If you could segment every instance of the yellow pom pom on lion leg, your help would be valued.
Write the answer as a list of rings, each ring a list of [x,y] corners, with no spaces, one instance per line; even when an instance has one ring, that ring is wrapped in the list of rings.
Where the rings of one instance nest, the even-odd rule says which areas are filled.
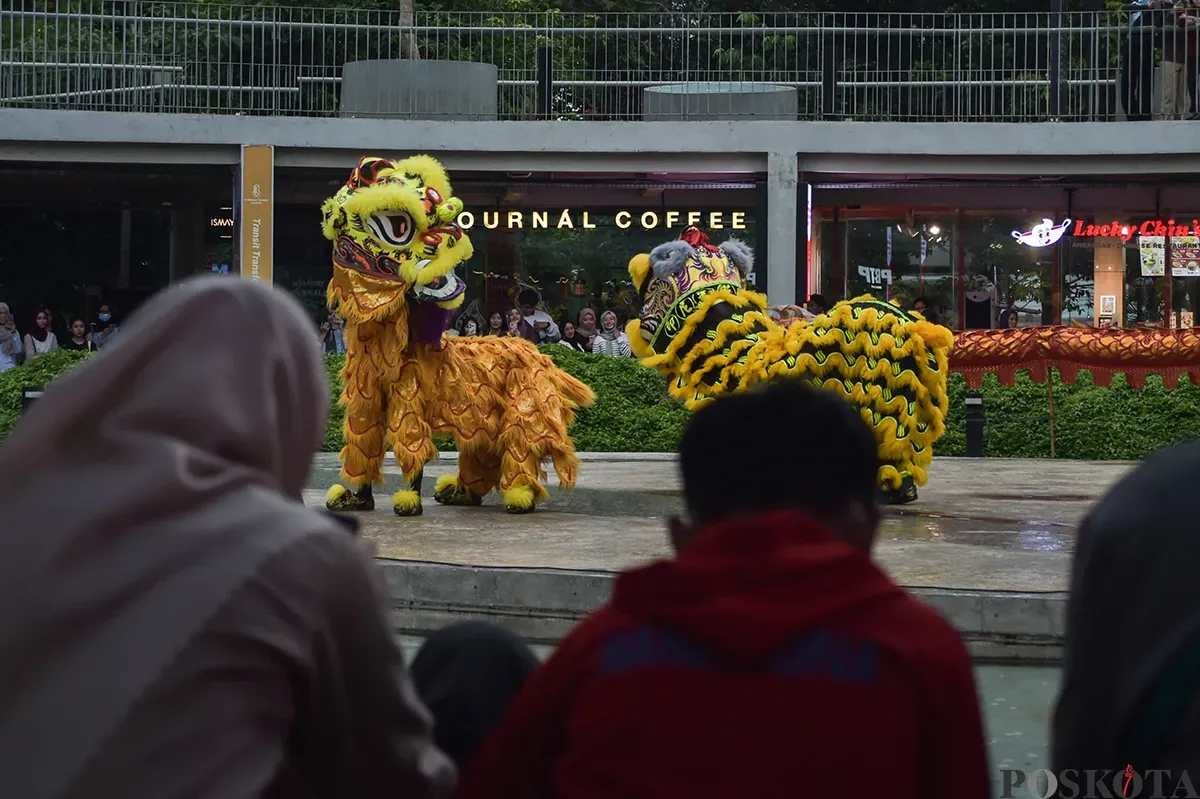
[[[752,249],[735,238],[715,246],[702,231],[691,227],[678,238],[632,258],[627,268],[643,302],[638,316],[625,328],[632,349],[641,362],[667,376],[669,393],[693,409],[726,393],[745,390],[773,377],[794,376],[808,379],[828,390],[838,392],[858,408],[877,438],[880,459],[878,480],[882,501],[897,505],[917,500],[917,486],[924,484],[934,442],[943,434],[948,406],[946,387],[952,332],[868,295],[838,304],[825,314],[783,327],[768,315],[766,297],[747,288],[746,277],[753,269]]]
[[[438,478],[433,498],[443,505],[478,506],[487,493],[498,487],[507,511],[524,514],[545,498],[543,459],[553,460],[562,487],[572,487],[578,462],[568,430],[575,410],[595,401],[591,389],[560,370],[530,342],[514,338],[444,337],[454,311],[463,303],[466,287],[454,271],[472,256],[472,243],[456,219],[463,210],[440,163],[426,155],[397,160],[370,156],[362,158],[343,187],[323,205],[322,231],[333,244],[333,276],[327,291],[328,305],[345,318],[346,363],[342,370],[345,444],[341,454],[341,484],[330,487],[325,505],[332,511],[366,511],[374,509],[373,485],[381,485],[385,447],[390,444],[407,486],[391,496],[393,512],[404,517],[423,513],[421,491],[424,466],[437,455],[433,435],[451,435],[460,449],[459,472]]]

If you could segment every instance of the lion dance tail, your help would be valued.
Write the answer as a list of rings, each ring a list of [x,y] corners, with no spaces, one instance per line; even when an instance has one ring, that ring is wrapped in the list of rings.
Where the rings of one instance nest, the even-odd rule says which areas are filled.
[[[569,428],[574,421],[576,409],[589,407],[594,403],[596,396],[590,387],[562,370],[556,369],[549,373],[552,381],[563,399],[563,419],[564,429]],[[567,489],[573,488],[580,462],[570,438],[565,438],[566,446],[556,446],[549,452],[562,488]]]

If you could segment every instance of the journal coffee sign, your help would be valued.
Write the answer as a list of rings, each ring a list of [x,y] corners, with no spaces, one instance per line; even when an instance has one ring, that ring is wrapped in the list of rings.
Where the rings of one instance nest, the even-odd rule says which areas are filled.
[[[596,229],[599,213],[565,208],[558,210],[526,211],[522,210],[462,212],[456,220],[465,231],[479,225],[487,229],[517,230],[522,229]],[[613,223],[618,229],[667,230],[684,227],[704,227],[710,230],[746,230],[746,212],[698,210],[619,210],[613,216]]]

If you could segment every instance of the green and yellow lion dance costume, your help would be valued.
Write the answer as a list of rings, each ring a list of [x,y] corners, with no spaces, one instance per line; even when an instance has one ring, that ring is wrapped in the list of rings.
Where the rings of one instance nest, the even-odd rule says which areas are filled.
[[[568,430],[576,408],[591,404],[595,396],[587,386],[558,369],[529,342],[516,338],[444,337],[454,311],[464,300],[465,287],[453,270],[473,255],[471,242],[456,220],[463,209],[441,164],[426,155],[398,161],[364,156],[339,192],[323,204],[323,234],[334,243],[333,276],[327,291],[328,304],[345,318],[346,362],[342,371],[345,445],[340,455],[342,484],[330,487],[326,505],[332,511],[373,510],[372,484],[381,483],[385,446],[390,445],[409,487],[392,495],[394,513],[409,517],[422,513],[421,480],[424,465],[437,456],[433,434],[452,435],[459,449],[458,474],[443,475],[435,484],[434,499],[445,505],[477,505],[496,487],[508,512],[525,513],[546,497],[544,461],[552,461],[563,488],[573,487],[578,462]]]
[[[640,315],[625,328],[633,351],[643,364],[667,376],[669,392],[693,409],[724,393],[743,390],[778,375],[808,376],[854,403],[876,434],[880,455],[879,486],[887,502],[899,504],[917,499],[916,486],[924,484],[934,442],[944,433],[948,403],[946,387],[952,332],[889,304],[866,296],[840,303],[814,320],[783,327],[768,317],[765,296],[747,289],[745,279],[754,264],[751,249],[735,239],[714,247],[703,232],[690,227],[680,238],[631,259],[628,269],[641,301]]]

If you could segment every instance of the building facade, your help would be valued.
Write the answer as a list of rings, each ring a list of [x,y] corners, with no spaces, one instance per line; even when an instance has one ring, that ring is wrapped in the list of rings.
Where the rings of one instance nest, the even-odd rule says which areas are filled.
[[[466,269],[470,295],[481,312],[506,307],[518,285],[538,287],[548,307],[569,318],[584,306],[633,307],[625,269],[630,256],[675,237],[690,223],[748,242],[759,255],[753,280],[776,305],[793,304],[818,291],[831,301],[868,292],[907,304],[921,296],[950,327],[1051,324],[1192,326],[1200,310],[1200,130],[1189,120],[1191,97],[1166,97],[1157,61],[1179,52],[1179,77],[1195,76],[1195,48],[1173,46],[1171,20],[1108,12],[1002,15],[811,14],[617,18],[426,15],[405,29],[387,13],[146,3],[134,17],[99,3],[90,11],[49,5],[0,11],[0,31],[12,58],[0,83],[0,196],[9,207],[0,244],[0,301],[88,313],[102,300],[129,307],[167,282],[202,270],[253,274],[294,291],[320,319],[330,266],[316,211],[363,154],[430,153],[443,160],[466,207],[476,254]],[[106,50],[79,30],[120,40]]]

